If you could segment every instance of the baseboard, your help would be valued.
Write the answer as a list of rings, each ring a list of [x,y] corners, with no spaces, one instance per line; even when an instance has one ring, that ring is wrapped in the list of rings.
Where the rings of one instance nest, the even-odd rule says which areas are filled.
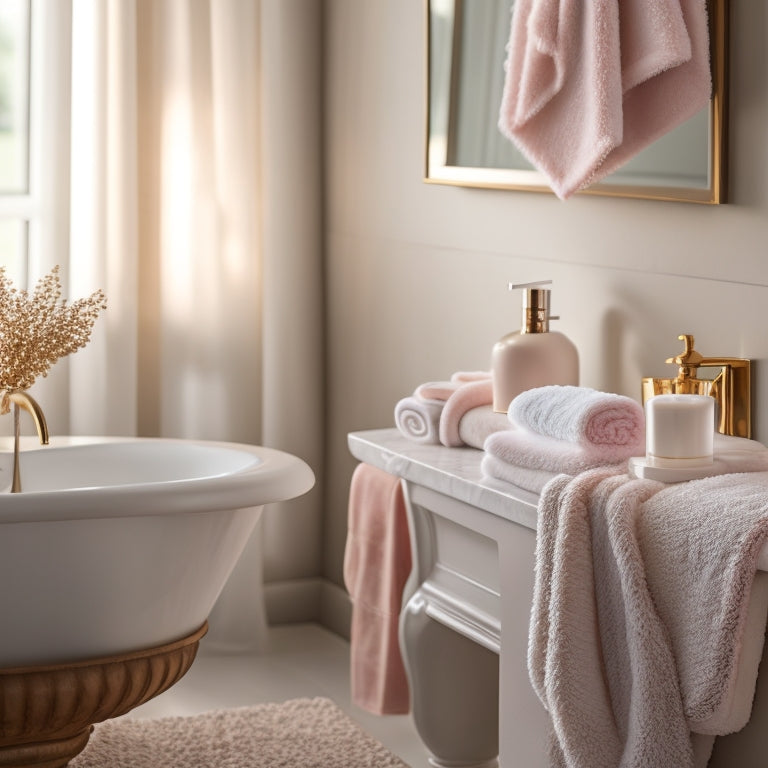
[[[347,593],[344,589],[322,577],[308,577],[264,584],[264,595],[267,620],[270,625],[310,622],[317,622],[348,640],[351,617],[351,602]]]
[[[332,582],[324,579],[321,595],[321,609],[320,618],[321,624],[342,637],[348,640],[350,639],[350,630],[352,607],[351,599],[346,590]]]

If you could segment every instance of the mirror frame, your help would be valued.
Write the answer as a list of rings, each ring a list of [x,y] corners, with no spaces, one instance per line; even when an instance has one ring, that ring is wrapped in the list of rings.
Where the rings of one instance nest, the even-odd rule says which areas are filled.
[[[712,74],[712,94],[709,111],[709,185],[705,187],[691,187],[640,185],[600,182],[575,194],[708,204],[721,204],[726,202],[727,184],[727,141],[728,53],[730,0],[708,0],[710,55]],[[430,0],[424,0],[426,23],[426,129],[424,182],[478,188],[541,192],[554,194],[541,173],[535,170],[465,167],[448,165],[444,158],[442,163],[431,162],[430,141],[430,102],[432,85],[430,81],[431,35]],[[454,0],[455,8],[459,9],[465,0]],[[454,48],[451,67],[455,66],[455,52]]]

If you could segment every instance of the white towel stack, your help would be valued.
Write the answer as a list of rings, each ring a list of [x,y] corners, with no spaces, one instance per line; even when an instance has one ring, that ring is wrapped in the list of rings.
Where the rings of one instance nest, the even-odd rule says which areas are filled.
[[[540,493],[546,483],[558,474],[576,475],[589,469],[605,466],[624,466],[629,457],[645,454],[645,426],[643,409],[637,402],[627,397],[583,387],[553,385],[529,390],[519,395],[510,404],[508,416],[513,429],[491,434],[484,444],[485,455],[480,466],[485,476],[505,481],[536,493]]]

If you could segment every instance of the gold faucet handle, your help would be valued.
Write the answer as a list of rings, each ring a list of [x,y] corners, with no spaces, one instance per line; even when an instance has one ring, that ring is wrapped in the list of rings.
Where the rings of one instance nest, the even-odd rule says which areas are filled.
[[[674,357],[666,359],[666,363],[671,364],[675,364],[679,366],[697,368],[705,358],[699,352],[694,349],[694,336],[690,334],[684,334],[677,337],[684,342],[685,347],[682,353]]]

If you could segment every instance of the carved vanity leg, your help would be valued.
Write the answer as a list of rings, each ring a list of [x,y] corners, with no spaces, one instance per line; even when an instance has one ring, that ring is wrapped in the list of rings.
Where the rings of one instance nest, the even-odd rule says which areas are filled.
[[[498,691],[499,669],[498,655],[427,616],[427,602],[418,589],[408,602],[401,616],[401,645],[410,686],[413,716],[418,733],[431,754],[430,763],[438,768],[493,768],[498,765]]]

